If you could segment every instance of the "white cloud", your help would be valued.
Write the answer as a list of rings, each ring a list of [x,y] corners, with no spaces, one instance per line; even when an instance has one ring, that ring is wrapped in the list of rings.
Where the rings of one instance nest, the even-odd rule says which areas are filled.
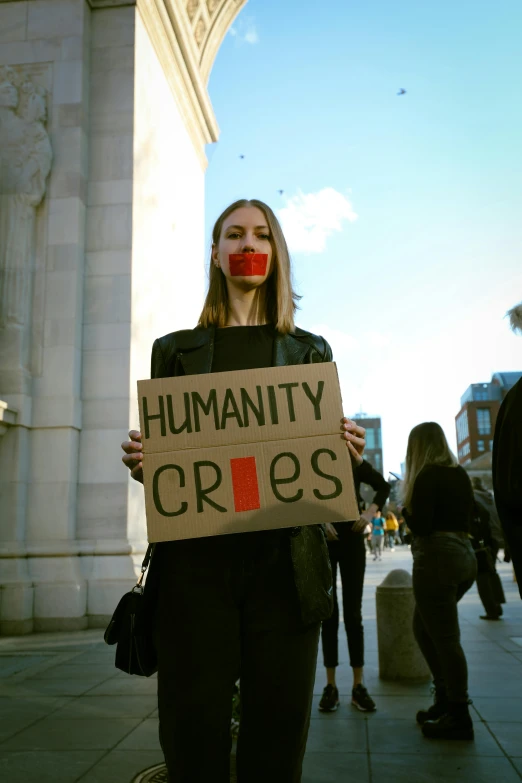
[[[256,44],[259,40],[256,28],[252,24],[245,33],[244,38],[245,42],[252,44]]]
[[[252,20],[239,20],[237,26],[231,26],[228,32],[231,36],[235,38],[238,44],[246,43],[252,45],[259,43],[259,36],[255,25]]]
[[[385,348],[391,344],[391,336],[378,331],[371,331],[367,333],[367,339],[371,346],[378,348]]]
[[[327,187],[315,193],[303,193],[299,191],[297,195],[288,199],[286,204],[278,213],[291,252],[319,253],[324,251],[328,237],[334,233],[342,231],[344,222],[352,223],[357,220],[358,216],[355,212],[349,199],[343,194],[331,187]]]

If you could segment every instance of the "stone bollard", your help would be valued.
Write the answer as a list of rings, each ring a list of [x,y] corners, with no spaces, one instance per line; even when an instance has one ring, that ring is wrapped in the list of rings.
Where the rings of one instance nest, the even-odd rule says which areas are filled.
[[[379,676],[386,680],[398,680],[421,681],[431,678],[431,674],[414,637],[412,626],[414,607],[412,580],[410,573],[401,569],[396,569],[388,573],[383,582],[376,589],[376,609],[379,667]]]

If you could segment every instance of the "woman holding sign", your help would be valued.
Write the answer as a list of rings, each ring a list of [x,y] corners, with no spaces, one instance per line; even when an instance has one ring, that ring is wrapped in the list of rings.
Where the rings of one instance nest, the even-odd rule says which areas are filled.
[[[320,625],[332,610],[331,572],[323,528],[316,525],[166,542],[156,545],[149,578],[157,587],[156,643],[158,654],[158,685],[160,736],[170,779],[179,783],[229,783],[230,747],[230,723],[234,683],[241,677],[242,714],[237,750],[237,771],[239,783],[299,783],[310,717]],[[241,200],[228,207],[214,225],[207,297],[196,329],[169,334],[155,341],[152,352],[152,378],[333,361],[330,348],[324,339],[294,327],[296,296],[292,288],[289,254],[282,230],[272,210],[262,202]],[[130,431],[123,459],[135,480],[143,482],[141,433]],[[340,427],[354,465],[360,464],[364,447],[364,429],[344,418]]]

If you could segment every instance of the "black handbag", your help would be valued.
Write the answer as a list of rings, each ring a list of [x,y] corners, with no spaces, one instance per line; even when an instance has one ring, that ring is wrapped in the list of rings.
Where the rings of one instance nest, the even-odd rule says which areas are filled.
[[[104,635],[104,641],[109,645],[116,645],[115,666],[126,673],[149,677],[157,671],[157,655],[153,640],[153,623],[149,606],[147,602],[143,582],[144,577],[154,552],[155,544],[149,544],[141,568],[141,573],[137,583],[132,590],[124,595],[119,602]]]

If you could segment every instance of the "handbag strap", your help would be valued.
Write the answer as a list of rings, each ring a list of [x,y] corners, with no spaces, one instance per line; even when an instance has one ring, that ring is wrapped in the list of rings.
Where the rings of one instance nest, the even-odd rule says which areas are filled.
[[[156,544],[149,544],[143,561],[141,567],[141,572],[137,582],[134,589],[142,589],[142,583],[146,572],[148,568],[155,549]]]

